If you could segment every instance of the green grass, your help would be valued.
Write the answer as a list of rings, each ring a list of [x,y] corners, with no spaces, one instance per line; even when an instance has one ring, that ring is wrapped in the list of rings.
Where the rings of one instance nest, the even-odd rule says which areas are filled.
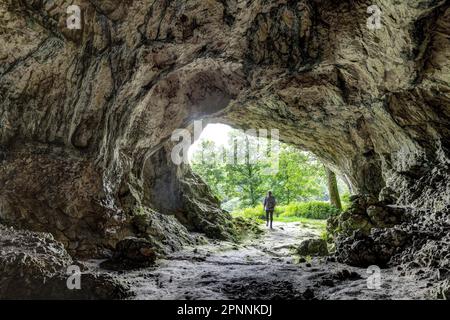
[[[274,222],[293,223],[300,223],[301,227],[316,229],[321,232],[321,237],[326,238],[326,219],[314,219],[302,217],[292,216],[274,216]],[[243,215],[241,211],[232,213],[233,217],[242,217],[246,219],[253,219],[261,224],[266,224],[265,218],[259,217],[251,217]],[[248,215],[248,210],[247,213]]]
[[[326,219],[331,216],[339,213],[339,210],[334,207],[327,202],[319,201],[312,201],[308,202],[294,202],[287,205],[279,205],[275,208],[274,219],[278,219],[278,221],[284,221],[286,222],[301,221],[297,218],[322,219]],[[258,206],[246,208],[234,211],[232,214],[239,217],[260,219],[264,220],[266,214],[262,205],[258,205]]]
[[[288,205],[284,206],[280,206],[279,210],[281,211],[280,216],[289,217],[295,216],[296,217],[302,217],[314,219],[326,219],[333,215],[339,214],[339,210],[327,202],[319,201],[310,201],[308,202],[293,202]]]
[[[301,224],[307,227],[315,229],[319,229],[323,231],[327,230],[326,229],[326,220],[322,219],[314,219],[304,218],[300,218],[299,222],[301,222]]]
[[[278,217],[274,217],[274,221],[277,222],[284,222],[288,223],[295,222],[299,222],[304,225],[313,228],[321,229],[325,229],[326,225],[326,219],[313,219],[301,217],[289,216],[288,217],[284,216],[280,216]],[[264,222],[266,221],[264,220],[260,220]]]
[[[301,222],[308,218],[294,217],[296,216],[291,217],[279,216],[278,217],[274,217],[274,221],[285,222]]]

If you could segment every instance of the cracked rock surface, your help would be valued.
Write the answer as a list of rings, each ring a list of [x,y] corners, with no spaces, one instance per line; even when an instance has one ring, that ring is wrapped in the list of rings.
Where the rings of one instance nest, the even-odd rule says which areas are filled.
[[[297,223],[285,223],[275,222],[273,230],[268,230],[255,239],[248,239],[240,245],[227,242],[186,248],[157,261],[155,266],[134,271],[117,274],[117,278],[127,282],[135,295],[130,299],[179,299],[184,300],[239,299],[258,300],[273,299],[277,300],[348,299],[421,299],[434,298],[440,287],[433,287],[430,279],[422,274],[407,274],[395,268],[382,269],[380,287],[369,289],[368,284],[369,273],[366,268],[359,268],[321,258],[316,258],[300,263],[292,254],[301,242],[318,239],[320,235],[319,230]],[[93,270],[98,270],[98,262],[92,261],[89,267]],[[100,268],[99,272],[111,273]]]
[[[291,0],[191,0],[79,0],[82,16],[82,30],[71,30],[66,27],[66,9],[73,1],[3,0],[0,5],[0,221],[6,225],[51,233],[75,257],[104,257],[110,255],[118,242],[128,237],[144,238],[153,243],[155,249],[168,253],[199,241],[193,234],[201,233],[210,238],[229,240],[235,238],[230,215],[222,210],[206,185],[185,165],[176,166],[171,160],[171,133],[180,127],[192,130],[193,120],[226,123],[238,128],[280,129],[280,140],[314,153],[325,163],[347,180],[355,194],[367,194],[375,198],[387,187],[395,191],[395,205],[405,207],[410,221],[393,221],[382,207],[366,208],[367,214],[379,227],[367,224],[354,235],[346,235],[338,252],[361,259],[360,250],[352,251],[355,246],[366,247],[365,241],[383,239],[381,249],[367,257],[378,256],[383,261],[397,254],[397,248],[418,250],[435,262],[436,253],[447,249],[448,243],[437,243],[422,247],[419,240],[440,241],[428,236],[438,218],[440,230],[447,230],[445,221],[435,215],[446,214],[450,200],[450,61],[450,10],[448,0],[375,1],[382,11],[382,27],[378,30],[367,29],[367,8],[373,1]],[[397,231],[399,222],[403,231],[418,225],[417,241]],[[352,222],[365,215],[356,214]]]
[[[53,236],[49,234],[15,230],[11,228],[6,228],[0,225],[0,299],[123,299],[130,296],[129,288],[114,277],[102,274],[82,271],[82,266],[73,261],[61,243],[54,240]],[[68,267],[78,265],[80,269],[80,288],[71,291],[67,285],[68,277],[74,273],[67,273]]]

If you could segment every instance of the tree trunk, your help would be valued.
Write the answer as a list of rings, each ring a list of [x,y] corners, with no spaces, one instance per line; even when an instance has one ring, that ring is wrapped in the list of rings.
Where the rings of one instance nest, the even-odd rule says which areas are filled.
[[[339,194],[336,176],[335,173],[328,168],[326,166],[326,170],[328,182],[328,186],[330,201],[331,204],[340,210],[342,210],[342,207]]]

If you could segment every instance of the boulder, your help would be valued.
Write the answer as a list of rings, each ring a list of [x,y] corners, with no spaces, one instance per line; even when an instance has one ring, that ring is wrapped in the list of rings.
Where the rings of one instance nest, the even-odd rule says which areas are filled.
[[[338,261],[352,266],[365,267],[372,265],[378,265],[379,267],[383,267],[387,266],[389,262],[394,255],[402,250],[407,243],[409,238],[409,234],[399,228],[388,228],[384,229],[372,229],[370,235],[360,231],[356,231],[350,236],[339,235],[336,239],[336,256]]]
[[[328,251],[327,244],[326,240],[322,239],[308,239],[301,242],[297,249],[297,253],[302,256],[324,256],[328,255]]]
[[[157,257],[157,255],[153,245],[150,241],[142,238],[128,237],[118,243],[115,250],[112,258],[102,263],[101,266],[106,269],[119,270],[137,269],[141,268],[148,267],[154,264]]]
[[[405,210],[399,207],[388,205],[371,195],[352,195],[350,198],[351,204],[348,210],[345,211],[338,216],[329,218],[327,224],[327,230],[331,237],[332,238],[340,234],[351,236],[356,230],[368,236],[373,228],[381,228],[392,227],[399,224],[404,220]]]
[[[380,191],[379,196],[379,201],[387,205],[391,204],[395,204],[397,201],[398,196],[397,194],[392,188],[388,187],[385,187]]]
[[[124,299],[132,294],[128,287],[112,276],[96,274],[80,268],[80,288],[70,290],[66,284],[71,273],[67,273],[69,266],[79,266],[80,264],[73,261],[62,245],[53,238],[50,234],[16,230],[12,228],[7,228],[0,225],[0,299]]]

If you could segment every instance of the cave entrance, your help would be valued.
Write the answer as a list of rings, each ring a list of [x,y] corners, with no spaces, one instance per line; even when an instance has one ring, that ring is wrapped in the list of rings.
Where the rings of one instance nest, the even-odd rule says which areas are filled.
[[[221,207],[236,217],[252,218],[261,223],[266,219],[263,202],[268,190],[272,191],[277,200],[277,205],[274,212],[274,228],[293,222],[316,227],[325,235],[325,222],[328,217],[335,214],[347,206],[349,195],[349,189],[345,182],[328,169],[314,154],[278,141],[277,133],[271,132],[246,131],[235,129],[225,124],[217,123],[210,123],[203,130],[198,138],[189,149],[189,162],[192,170],[206,182],[214,195],[220,200]]]

